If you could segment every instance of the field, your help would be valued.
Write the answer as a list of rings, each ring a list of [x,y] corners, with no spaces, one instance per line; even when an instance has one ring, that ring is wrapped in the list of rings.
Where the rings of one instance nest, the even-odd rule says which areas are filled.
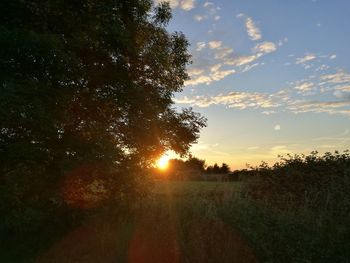
[[[172,182],[161,181],[154,183],[153,194],[148,197],[128,205],[128,209],[119,208],[114,210],[109,208],[87,217],[84,224],[77,227],[63,237],[59,238],[41,250],[34,260],[36,262],[129,262],[134,263],[149,262],[281,262],[281,258],[285,262],[348,262],[349,256],[347,248],[348,244],[346,237],[341,236],[342,230],[347,225],[338,225],[326,224],[324,220],[319,220],[320,216],[305,211],[296,213],[287,210],[283,211],[275,210],[247,198],[243,195],[245,183],[239,182],[226,183],[206,182]],[[19,262],[29,262],[28,258],[23,259]]]

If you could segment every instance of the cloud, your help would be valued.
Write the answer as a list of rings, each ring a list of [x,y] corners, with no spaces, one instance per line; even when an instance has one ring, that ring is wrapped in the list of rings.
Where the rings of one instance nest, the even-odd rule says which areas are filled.
[[[249,35],[250,39],[255,41],[261,39],[262,37],[260,30],[255,24],[255,22],[251,19],[253,18],[247,17],[245,23],[248,35]]]
[[[248,55],[242,55],[228,58],[226,57],[224,62],[226,65],[237,66],[241,66],[246,65],[252,63],[257,60],[264,55],[273,52],[277,50],[277,45],[271,42],[266,41],[256,45],[252,50],[254,54]],[[242,71],[244,72],[258,65],[257,63],[256,63],[252,65],[248,65],[248,69],[247,67]],[[260,63],[261,66],[264,63]]]
[[[189,70],[189,74],[191,77],[191,79],[185,82],[185,86],[189,85],[196,86],[194,85],[204,84],[208,85],[214,81],[218,81],[226,77],[235,73],[237,71],[233,69],[221,70],[222,65],[220,64],[214,64],[216,65],[212,65],[209,69],[210,72],[206,74],[205,75],[204,70],[197,68],[193,68]]]
[[[330,101],[308,101],[298,100],[289,104],[287,108],[291,111],[295,113],[305,113],[307,112],[320,113],[339,114],[350,115],[350,109],[344,108],[345,107],[349,107],[350,105],[350,100]]]
[[[187,11],[193,9],[195,6],[195,0],[184,0],[180,1],[180,6],[182,9]]]
[[[186,97],[182,99],[177,99],[176,102],[179,103],[189,104],[200,107],[208,107],[212,105],[221,105],[242,110],[245,109],[261,109],[261,112],[266,115],[273,114],[280,110],[297,114],[302,113],[316,113],[339,114],[350,116],[350,95],[340,100],[321,101],[296,99],[292,97],[292,90],[284,89],[272,94],[255,92],[239,92],[235,91],[224,94],[201,96],[197,96],[190,98]],[[229,73],[218,69],[218,76],[221,77],[220,74],[224,75]],[[306,83],[304,86],[311,86],[311,84]],[[209,82],[214,78],[211,75]],[[299,86],[303,86],[303,83]]]
[[[233,91],[235,92],[230,92],[226,94],[221,94],[214,96],[197,96],[191,99],[187,97],[180,99],[175,100],[177,103],[190,104],[195,105],[199,107],[207,107],[213,105],[225,105],[231,108],[243,109],[252,108],[256,109],[259,108],[274,108],[280,106],[280,104],[276,102],[274,97],[268,94],[255,92],[254,93],[244,92],[239,92]]]
[[[216,52],[215,55],[215,59],[224,59],[230,56],[233,52],[234,51],[233,48],[225,47],[221,47],[223,48],[219,48]]]
[[[277,112],[275,111],[270,110],[268,111],[262,111],[262,114],[267,115],[275,114]]]
[[[167,0],[172,8],[180,8],[186,11],[188,11],[194,8],[195,6],[195,0]],[[164,1],[162,0],[155,0],[155,4],[159,4],[160,3]]]
[[[264,63],[257,63],[253,64],[247,65],[242,69],[242,72],[246,72],[260,65],[264,65]]]
[[[222,41],[210,41],[208,44],[210,49],[219,49],[221,47],[222,43]]]
[[[329,55],[329,59],[333,60],[334,58],[335,60],[337,56],[338,55],[334,54],[330,56]]]
[[[207,8],[206,7],[214,6],[214,3],[207,1],[206,1],[203,6],[203,7]]]
[[[203,84],[209,85],[213,80],[212,81],[211,77],[205,75],[201,75],[190,79],[185,82],[185,86],[192,85],[192,86],[196,85]]]
[[[235,73],[236,71],[233,69],[229,69],[231,70],[226,70],[218,71],[220,70],[213,72],[213,74],[211,76],[212,79],[216,81],[220,80],[226,77],[227,76],[228,76]]]
[[[254,52],[259,53],[265,53],[265,54],[273,52],[277,50],[277,46],[272,42],[268,42],[266,41],[261,43],[260,43],[256,45],[253,49]]]
[[[239,66],[245,65],[255,61],[256,60],[264,54],[261,53],[256,54],[243,56],[238,56],[233,58],[227,59],[226,58],[225,63],[226,65]]]
[[[342,86],[337,86],[335,89],[339,91],[350,92],[350,85],[346,85]]]
[[[193,76],[199,75],[203,73],[205,71],[202,69],[196,68],[192,68],[188,70],[188,73],[190,77]]]
[[[344,70],[340,70],[333,74],[329,74],[321,76],[321,80],[325,81],[324,82],[323,84],[337,84],[346,83],[350,83],[350,74],[344,71]]]
[[[311,91],[314,90],[314,83],[310,82],[303,82],[293,88],[296,89],[298,92],[298,94],[310,94]]]
[[[200,51],[206,47],[206,43],[204,42],[197,42],[196,45],[196,51]]]
[[[194,18],[196,21],[201,21],[207,18],[206,16],[199,15],[195,15]]]
[[[274,130],[277,131],[281,130],[281,126],[278,124],[274,126]]]
[[[312,54],[307,54],[303,57],[299,58],[296,59],[296,64],[303,64],[309,61],[316,59],[316,55]]]

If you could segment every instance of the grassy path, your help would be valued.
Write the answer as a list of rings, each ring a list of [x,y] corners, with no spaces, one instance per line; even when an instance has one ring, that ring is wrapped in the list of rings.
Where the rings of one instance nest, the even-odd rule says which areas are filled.
[[[107,214],[93,219],[72,232],[54,245],[36,261],[41,263],[48,262],[113,262],[146,263],[213,262],[231,262],[244,263],[257,262],[252,250],[236,231],[217,217],[210,215],[211,204],[212,200],[229,198],[233,187],[219,188],[213,184],[192,184],[161,183],[156,186],[154,198],[147,201],[137,213],[132,216],[111,216]]]

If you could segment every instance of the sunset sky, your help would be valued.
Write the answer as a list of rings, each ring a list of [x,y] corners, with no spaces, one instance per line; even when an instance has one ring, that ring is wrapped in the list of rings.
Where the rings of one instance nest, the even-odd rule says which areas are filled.
[[[186,107],[191,106],[208,118],[208,127],[203,130],[198,144],[192,147],[192,154],[206,160],[208,164],[226,162],[234,169],[244,168],[246,163],[254,165],[263,160],[274,162],[278,154],[293,153],[307,153],[313,150],[321,152],[350,149],[350,1],[346,0],[295,0],[291,1],[271,0],[222,0],[214,1],[186,0],[172,0],[173,18],[168,28],[171,31],[183,31],[191,44],[190,51],[193,56],[193,64],[188,68],[191,79],[186,84],[183,92],[176,96],[177,107]]]

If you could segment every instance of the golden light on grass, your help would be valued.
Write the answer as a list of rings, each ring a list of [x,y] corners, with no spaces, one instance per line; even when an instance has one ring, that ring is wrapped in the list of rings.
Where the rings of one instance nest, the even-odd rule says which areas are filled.
[[[157,168],[159,168],[161,170],[166,170],[168,167],[169,161],[169,157],[165,155],[161,157],[156,163]]]

